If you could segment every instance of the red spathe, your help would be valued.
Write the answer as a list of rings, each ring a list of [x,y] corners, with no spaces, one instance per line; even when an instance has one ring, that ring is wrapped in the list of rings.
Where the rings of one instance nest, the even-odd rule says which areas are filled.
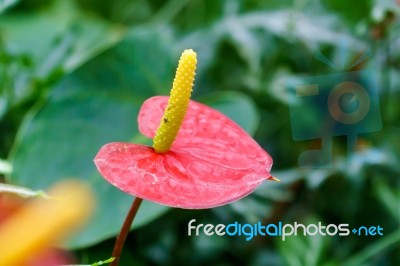
[[[101,148],[94,161],[99,171],[106,180],[123,191],[141,198],[172,207],[191,209],[211,208],[229,203],[248,195],[265,180],[269,178],[272,165],[272,158],[241,128],[234,122],[221,113],[205,105],[191,101],[179,132],[170,150],[161,154],[157,153],[150,147],[142,145],[127,143],[109,143]],[[165,96],[157,96],[149,99],[142,105],[138,118],[139,129],[146,137],[153,138],[161,120],[169,98]]]

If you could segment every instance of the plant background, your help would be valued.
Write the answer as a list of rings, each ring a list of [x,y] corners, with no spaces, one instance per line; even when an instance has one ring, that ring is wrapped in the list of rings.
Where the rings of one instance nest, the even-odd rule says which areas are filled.
[[[168,208],[150,202],[143,205],[135,223],[126,245],[120,265],[396,265],[400,265],[400,178],[400,107],[400,11],[395,1],[385,0],[346,1],[326,0],[317,1],[299,0],[294,1],[228,0],[223,1],[199,0],[120,0],[112,1],[76,0],[62,1],[42,0],[34,1],[2,0],[0,6],[0,180],[34,189],[45,189],[61,179],[72,177],[88,181],[96,193],[98,204],[95,215],[88,226],[70,240],[69,246],[80,263],[88,263],[108,258],[117,232],[133,198],[125,195],[104,181],[96,171],[92,159],[103,144],[113,141],[129,141],[150,144],[137,130],[136,119],[141,103],[148,97],[168,94],[179,55],[183,49],[192,48],[198,52],[199,64],[193,98],[221,110],[245,128],[274,158],[273,175],[281,179],[281,183],[266,182],[251,195],[235,203],[209,210],[194,211]],[[300,152],[322,145],[318,140],[295,142],[292,137],[286,83],[306,77],[372,67],[377,72],[383,127],[382,131],[358,135],[359,149],[347,157],[345,136],[333,138],[335,167],[327,169],[300,169],[297,162]],[[199,223],[230,223],[234,221],[245,223],[300,222],[347,223],[351,226],[366,226],[379,225],[384,228],[384,237],[355,237],[289,237],[284,243],[280,238],[258,237],[248,242],[242,237],[187,237],[187,222],[194,218]],[[341,68],[334,69],[315,58],[319,51]],[[372,55],[353,69],[345,69],[366,52]]]

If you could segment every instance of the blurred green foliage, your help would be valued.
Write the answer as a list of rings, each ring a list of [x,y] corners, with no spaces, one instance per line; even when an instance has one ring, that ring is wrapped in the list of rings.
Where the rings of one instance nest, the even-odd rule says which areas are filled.
[[[102,144],[113,141],[133,141],[149,144],[137,131],[136,116],[141,103],[148,97],[168,93],[179,54],[185,47],[197,50],[199,63],[193,99],[210,104],[225,113],[245,128],[274,158],[273,175],[281,179],[281,183],[266,182],[251,195],[235,203],[210,210],[192,211],[168,208],[150,203],[143,206],[134,227],[141,227],[129,236],[120,265],[400,265],[400,165],[400,107],[400,7],[392,0],[345,1],[329,0],[314,1],[306,0],[281,1],[241,0],[210,1],[202,0],[145,0],[3,1],[0,6],[0,159],[8,182],[37,190],[46,188],[57,180],[72,176],[88,181],[96,192],[99,204],[91,224],[70,242],[80,263],[88,263],[109,258],[115,235],[132,199],[104,181],[96,171],[92,159]],[[289,111],[294,95],[288,94],[286,88],[288,83],[312,76],[368,68],[377,72],[383,128],[380,132],[359,135],[358,150],[348,155],[345,136],[333,138],[334,168],[300,169],[297,162],[300,152],[322,146],[319,140],[295,142],[292,137]],[[244,223],[300,222],[306,224],[320,221],[324,224],[348,223],[351,227],[379,225],[384,228],[384,236],[350,237],[289,237],[286,241],[270,237],[257,237],[248,243],[243,237],[187,237],[187,224],[193,218],[199,223],[230,223],[236,221]],[[334,64],[334,69],[316,58],[322,54]],[[359,64],[348,68],[365,54],[372,54]]]

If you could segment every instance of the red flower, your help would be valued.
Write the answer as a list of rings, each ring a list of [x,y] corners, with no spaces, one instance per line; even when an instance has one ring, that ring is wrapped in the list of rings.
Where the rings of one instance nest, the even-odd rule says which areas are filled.
[[[188,109],[178,134],[170,149],[164,153],[158,153],[151,147],[129,143],[109,143],[101,148],[95,159],[95,163],[99,171],[106,180],[123,191],[141,198],[173,207],[192,209],[211,208],[232,202],[249,194],[266,179],[275,180],[270,175],[272,159],[247,133],[234,122],[219,112],[209,107],[191,100]],[[153,138],[163,116],[169,97],[159,96],[148,99],[142,106],[138,118],[139,131],[147,137]]]

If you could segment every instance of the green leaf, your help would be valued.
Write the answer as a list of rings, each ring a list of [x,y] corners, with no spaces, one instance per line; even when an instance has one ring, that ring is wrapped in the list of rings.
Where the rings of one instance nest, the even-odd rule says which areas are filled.
[[[286,237],[284,241],[281,239],[277,238],[278,247],[283,258],[286,262],[285,266],[286,265],[292,266],[303,265],[307,265],[311,266],[322,265],[326,262],[324,256],[323,256],[326,251],[331,243],[331,239],[321,235],[310,235],[304,236],[303,228],[299,227],[297,235],[291,235]],[[315,217],[307,217],[304,222],[301,221],[300,223],[305,225],[314,224],[318,224],[318,219]]]
[[[0,0],[0,14],[7,9],[14,5],[18,2],[20,1],[18,0]]]
[[[77,235],[71,241],[69,245],[75,248],[93,244],[115,235],[122,224],[133,197],[122,192],[105,181],[98,173],[92,160],[101,146],[109,142],[118,141],[127,141],[139,135],[136,121],[140,106],[145,99],[156,94],[168,94],[174,69],[166,47],[170,46],[166,36],[160,31],[138,29],[130,34],[120,43],[111,49],[103,53],[63,79],[54,90],[46,102],[37,106],[25,119],[21,127],[11,155],[14,170],[10,178],[11,183],[36,189],[47,187],[56,182],[68,177],[78,178],[89,183],[97,195],[97,207],[90,223]],[[168,210],[167,207],[149,202],[144,202],[132,227],[138,227],[146,224]]]
[[[93,264],[92,265],[92,266],[96,266],[103,265],[104,264],[113,262],[115,258],[113,257],[104,261],[100,261]]]
[[[336,12],[334,13],[340,15],[344,18],[350,22],[355,23],[361,20],[366,18],[370,11],[373,1],[369,0],[362,1],[352,0],[347,1],[325,0],[320,1],[327,7]],[[357,4],[357,8],[353,7]]]
[[[0,16],[0,111],[0,118],[10,109],[21,104],[34,100],[47,93],[47,89],[60,79],[64,74],[72,71],[89,59],[121,39],[125,31],[121,28],[94,17],[88,16],[83,12],[75,7],[74,1],[52,1],[52,5],[38,11],[25,13],[13,12]]]
[[[372,244],[355,254],[340,265],[348,266],[359,265],[365,265],[362,263],[367,263],[372,257],[382,253],[385,250],[395,249],[400,241],[400,229],[395,231],[376,241]]]
[[[79,264],[69,265],[62,265],[65,266],[98,266],[108,264],[114,261],[116,259],[113,257],[106,260],[102,261],[100,261],[96,262],[92,264],[80,264],[78,265]]]
[[[377,196],[377,198],[392,216],[393,218],[398,220],[399,224],[400,222],[399,208],[400,196],[400,189],[391,186],[382,180],[380,179],[376,179],[378,180],[374,180],[374,184],[373,188],[374,192]]]
[[[261,29],[273,34],[289,40],[292,38],[300,40],[309,46],[309,47],[316,48],[318,44],[325,43],[330,44],[333,40],[346,43],[355,49],[360,50],[365,49],[366,45],[365,43],[358,40],[349,34],[332,30],[332,22],[321,16],[315,16],[311,18],[299,12],[290,10],[280,10],[282,11],[264,12],[256,12],[248,13],[242,16],[238,17],[239,23],[250,29]]]
[[[17,13],[6,14],[0,17],[1,33],[6,43],[11,46],[17,51],[21,51],[33,57],[37,65],[38,74],[42,75],[49,71],[49,68],[60,65],[66,69],[71,70],[92,56],[120,39],[124,32],[121,28],[99,19],[95,17],[89,16],[77,8],[73,1],[54,1],[51,5],[40,11],[21,14]]]
[[[12,166],[8,161],[2,160],[0,158],[0,174],[10,174],[12,171]],[[1,118],[1,113],[0,116]]]
[[[49,196],[44,192],[42,190],[34,191],[30,189],[23,187],[16,186],[7,184],[0,183],[0,194],[3,193],[10,193],[24,198],[37,197],[49,198]]]

